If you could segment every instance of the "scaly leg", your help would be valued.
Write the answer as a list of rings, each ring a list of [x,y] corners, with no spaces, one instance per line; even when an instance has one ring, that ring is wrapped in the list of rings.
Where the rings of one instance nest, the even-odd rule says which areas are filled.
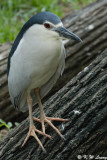
[[[40,117],[42,118],[39,119],[34,117],[33,119],[36,121],[40,122],[42,125],[42,130],[45,135],[45,127],[44,122],[47,122],[63,139],[64,137],[63,136],[57,128],[53,125],[51,121],[55,120],[56,121],[68,121],[68,119],[55,118],[51,117],[46,117],[42,107],[42,105],[39,92],[39,88],[37,88],[36,87],[35,92],[37,99],[40,111]]]
[[[37,136],[35,132],[40,133],[38,134],[44,135],[49,138],[51,138],[49,135],[45,134],[37,129],[36,128],[34,125],[33,121],[32,110],[32,99],[29,93],[28,92],[27,100],[29,111],[30,125],[28,134],[24,141],[23,145],[22,143],[22,148],[28,140],[30,136],[33,136],[37,141],[43,150],[44,152],[45,150],[41,142]]]

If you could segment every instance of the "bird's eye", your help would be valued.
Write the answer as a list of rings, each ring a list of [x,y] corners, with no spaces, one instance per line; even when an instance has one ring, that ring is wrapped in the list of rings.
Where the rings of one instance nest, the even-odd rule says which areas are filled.
[[[44,23],[44,27],[49,29],[50,28],[50,24],[46,23]]]

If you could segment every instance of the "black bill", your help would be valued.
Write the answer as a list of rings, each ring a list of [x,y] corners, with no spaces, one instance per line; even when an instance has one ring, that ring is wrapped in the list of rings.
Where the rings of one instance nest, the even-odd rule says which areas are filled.
[[[75,34],[63,27],[57,27],[59,28],[55,28],[54,31],[58,32],[60,36],[67,39],[71,39],[75,40],[79,42],[82,42],[82,40]]]

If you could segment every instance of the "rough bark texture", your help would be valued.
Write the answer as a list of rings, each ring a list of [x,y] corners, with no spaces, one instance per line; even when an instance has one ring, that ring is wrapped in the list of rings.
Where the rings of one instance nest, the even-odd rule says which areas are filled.
[[[65,44],[67,52],[66,63],[66,65],[65,70],[63,75],[57,83],[52,90],[43,101],[45,101],[57,91],[66,84],[69,80],[86,66],[99,54],[107,47],[107,18],[107,1],[105,0],[100,0],[93,4],[92,4],[81,10],[73,13],[71,13],[63,19],[63,21],[64,25],[75,33],[79,35],[83,41],[83,43],[77,43],[73,41],[66,42]],[[10,101],[9,94],[8,95],[7,80],[6,72],[7,60],[8,54],[10,50],[12,44],[11,43],[7,43],[5,44],[0,46],[0,118],[1,118],[7,121],[19,121],[25,118],[26,114],[21,113],[15,110],[12,105]]]
[[[107,113],[107,48],[94,62],[87,67],[75,77],[66,85],[61,89],[44,104],[44,108],[46,115],[51,116],[67,118],[69,119],[69,122],[59,123],[61,122],[54,123],[60,130],[65,137],[65,142],[48,126],[46,126],[46,132],[52,136],[53,140],[50,140],[44,137],[40,136],[39,137],[48,153],[43,153],[37,142],[31,137],[25,146],[21,149],[21,145],[23,142],[28,130],[28,118],[22,122],[19,126],[14,129],[9,133],[8,137],[3,140],[0,144],[0,160],[31,160],[76,160],[78,155],[94,155],[96,158],[99,154],[102,158],[107,156]],[[36,117],[39,115],[38,108],[33,112]],[[40,129],[40,124],[36,123],[35,125]]]

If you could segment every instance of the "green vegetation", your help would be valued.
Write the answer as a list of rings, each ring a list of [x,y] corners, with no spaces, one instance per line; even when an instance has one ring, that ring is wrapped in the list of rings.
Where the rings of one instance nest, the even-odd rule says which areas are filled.
[[[6,122],[1,119],[0,120],[0,128],[4,126],[9,130],[10,130],[12,126],[13,126],[11,122],[6,123]]]
[[[45,11],[50,11],[57,14],[57,15],[61,17],[65,14],[63,14],[64,9],[70,11],[73,9],[78,9],[95,0],[52,0],[45,0],[47,1],[41,0],[32,0],[28,1],[24,0],[0,0],[0,37],[0,43],[3,43],[7,41],[11,41],[15,39],[16,37],[16,36],[23,25],[30,17],[38,12]]]
[[[13,124],[11,122],[6,123],[4,120],[0,119],[0,128],[2,127],[6,127],[9,131],[13,126]],[[20,125],[18,124],[20,123],[16,122],[14,124],[16,126]]]
[[[0,119],[0,128],[4,127],[8,129],[9,130],[13,127],[13,124],[10,122],[6,123],[4,120]],[[17,126],[18,126],[19,122],[18,124],[16,121],[14,125]],[[0,140],[0,142],[2,138],[1,137],[2,137],[0,133]]]

